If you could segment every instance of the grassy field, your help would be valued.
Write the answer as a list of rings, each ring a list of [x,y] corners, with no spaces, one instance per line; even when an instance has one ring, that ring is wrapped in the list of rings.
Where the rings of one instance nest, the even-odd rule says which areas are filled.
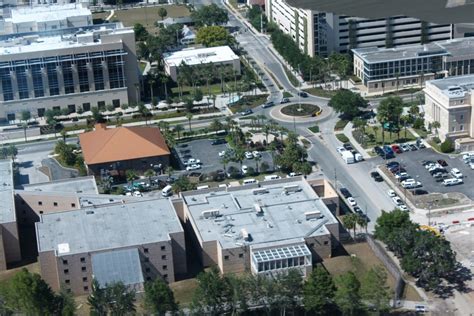
[[[384,132],[384,138],[385,144],[401,143],[404,142],[416,140],[416,137],[408,130],[407,129],[406,136],[405,138],[405,131],[401,129],[400,133],[400,137],[399,139],[397,133],[393,132],[391,134],[387,131]],[[375,141],[369,141],[364,145],[368,146],[381,145],[382,143],[382,130],[379,126],[376,133],[375,134]],[[368,135],[374,135],[374,131],[372,127],[370,126],[365,129],[365,134]]]
[[[159,29],[153,24],[160,19],[157,12],[160,7],[164,7],[167,11],[167,17],[178,17],[189,16],[190,12],[186,6],[178,5],[165,5],[158,7],[147,7],[128,9],[121,10],[117,10],[111,20],[112,21],[117,20],[122,22],[126,26],[132,26],[136,23],[140,23],[152,34],[156,35]]]
[[[249,96],[244,96],[239,103],[240,104],[233,105],[229,107],[232,112],[233,113],[237,113],[249,108],[254,108],[265,103],[267,100],[268,94],[263,94],[265,95]]]
[[[350,121],[341,119],[337,121],[335,125],[335,131],[339,131],[343,130],[348,123]]]
[[[319,126],[316,125],[308,128],[311,132],[315,133],[319,133],[320,131],[320,130]]]
[[[329,98],[333,97],[336,93],[338,91],[327,90],[317,87],[313,88],[305,89],[304,91],[308,93],[313,95],[322,97]]]
[[[298,87],[299,87],[300,83],[298,80],[293,74],[287,67],[283,66],[284,68],[284,70],[289,80],[293,86]]]
[[[343,143],[345,143],[349,142],[349,138],[344,134],[342,133],[338,133],[340,134],[335,134],[336,138]]]
[[[185,307],[190,305],[192,297],[194,292],[197,287],[197,280],[194,278],[190,279],[188,279],[180,281],[170,284],[170,288],[171,288],[174,294],[176,301],[178,301],[181,307]]]
[[[343,246],[349,255],[338,256],[324,260],[323,264],[330,274],[337,276],[350,271],[354,272],[357,277],[361,280],[365,273],[372,267],[378,265],[383,266],[382,262],[378,259],[370,248],[366,243],[357,243]],[[405,299],[413,301],[422,301],[415,289],[408,285],[407,284],[405,292]],[[393,291],[395,287],[395,280],[387,270],[387,284]]]

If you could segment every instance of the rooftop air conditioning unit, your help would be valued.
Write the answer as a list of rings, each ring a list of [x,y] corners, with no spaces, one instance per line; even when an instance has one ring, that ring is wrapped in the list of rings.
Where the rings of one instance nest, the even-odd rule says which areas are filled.
[[[309,211],[304,213],[305,215],[306,220],[318,219],[322,217],[322,215],[320,211]]]
[[[265,188],[256,188],[258,189],[255,189],[251,192],[253,192],[253,195],[264,194],[268,193],[269,191]]]
[[[289,186],[284,186],[284,189],[285,193],[293,192],[297,192],[301,191],[301,189],[299,185],[287,185]]]
[[[263,211],[262,207],[258,204],[254,204],[254,207],[257,214],[262,214],[263,212]]]
[[[220,213],[218,209],[210,209],[212,210],[207,210],[202,212],[201,215],[206,219],[215,217],[219,216]]]
[[[251,237],[250,239],[250,235],[245,228],[242,228],[241,231],[242,238],[246,241],[250,241]]]

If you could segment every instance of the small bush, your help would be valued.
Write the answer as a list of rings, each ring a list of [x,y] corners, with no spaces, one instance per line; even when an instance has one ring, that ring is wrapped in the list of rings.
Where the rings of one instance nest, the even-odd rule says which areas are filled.
[[[319,126],[315,125],[316,126],[309,127],[309,130],[314,133],[319,133],[319,130],[320,132]]]
[[[442,144],[441,142],[440,148],[441,152],[446,153],[450,153],[454,151],[454,144],[451,140],[447,138]]]
[[[434,137],[432,138],[433,142],[435,142],[437,144],[441,143],[441,139],[440,141],[439,137]]]
[[[340,134],[336,134],[336,138],[343,143],[345,143],[349,142],[349,140],[347,136],[341,133]]]

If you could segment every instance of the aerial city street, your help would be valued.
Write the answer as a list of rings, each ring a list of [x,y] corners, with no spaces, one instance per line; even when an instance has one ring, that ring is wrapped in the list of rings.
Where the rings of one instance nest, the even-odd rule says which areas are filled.
[[[474,120],[474,1],[464,0],[416,0],[61,0],[29,1],[10,0],[1,4],[0,56],[0,315],[345,315],[474,315]]]

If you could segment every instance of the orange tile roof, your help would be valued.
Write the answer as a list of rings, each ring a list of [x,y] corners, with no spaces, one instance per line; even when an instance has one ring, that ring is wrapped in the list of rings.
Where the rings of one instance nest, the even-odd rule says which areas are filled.
[[[169,155],[170,151],[161,133],[158,128],[150,127],[120,127],[107,129],[104,124],[98,124],[94,131],[84,133],[79,136],[85,162],[89,165],[142,158]]]

